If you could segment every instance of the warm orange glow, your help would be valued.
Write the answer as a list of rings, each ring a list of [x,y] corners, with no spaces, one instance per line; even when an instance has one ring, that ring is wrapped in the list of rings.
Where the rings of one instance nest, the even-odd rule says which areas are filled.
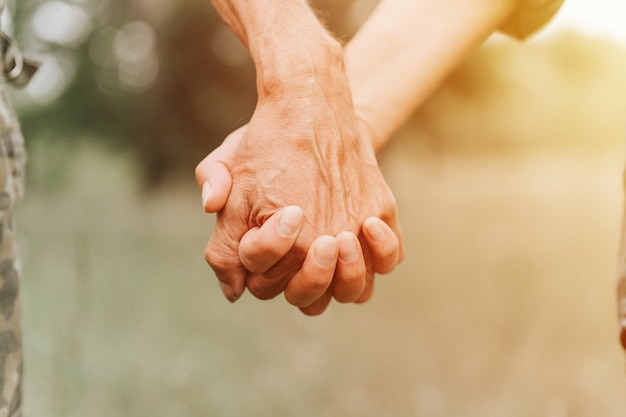
[[[626,44],[626,26],[624,22],[626,19],[626,3],[622,0],[566,0],[564,4],[556,17],[546,30],[538,36],[543,37],[550,36],[555,32],[565,29],[576,29],[590,36],[601,37],[607,37],[614,40]]]

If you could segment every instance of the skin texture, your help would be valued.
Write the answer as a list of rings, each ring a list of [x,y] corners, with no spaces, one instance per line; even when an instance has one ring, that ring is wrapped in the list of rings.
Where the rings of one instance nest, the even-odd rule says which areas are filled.
[[[276,116],[286,119],[282,104],[271,103],[268,110],[258,108],[249,125],[231,134],[220,148],[198,166],[197,175],[202,183],[208,175],[217,183],[226,184],[230,182],[225,173],[232,175],[232,186],[224,207],[218,212],[217,225],[205,252],[207,260],[222,283],[225,295],[232,300],[238,299],[246,286],[253,295],[264,300],[284,292],[287,300],[295,306],[306,308],[320,298],[330,301],[333,295],[340,302],[365,301],[371,295],[374,272],[387,272],[397,263],[399,254],[399,229],[395,232],[382,222],[372,218],[370,228],[384,235],[376,241],[374,233],[361,232],[362,219],[378,217],[397,228],[395,201],[378,168],[370,145],[357,134],[357,128],[345,135],[351,139],[350,152],[346,152],[333,117],[327,113],[313,114],[308,128],[302,131],[300,123],[291,132],[284,122],[282,134],[285,140],[277,141],[272,134]],[[216,195],[206,200],[205,210],[211,211],[222,205],[214,203],[225,198]],[[227,179],[221,182],[215,173],[221,171]],[[303,311],[323,311],[322,306]],[[307,109],[312,105],[305,100],[301,105]],[[355,157],[354,151],[358,146],[363,150]],[[331,169],[326,164],[327,160],[334,160]],[[220,188],[212,183],[208,188],[212,190]],[[219,155],[226,149],[227,158]],[[376,249],[373,257],[369,247]],[[269,116],[265,111],[278,113]],[[265,149],[260,155],[257,149]],[[282,155],[291,155],[286,160]]]
[[[260,299],[272,298],[284,291],[287,300],[310,315],[323,311],[333,295],[341,302],[365,301],[371,293],[374,273],[396,265],[401,255],[401,240],[396,218],[395,201],[378,168],[370,141],[363,136],[352,105],[349,85],[345,73],[342,48],[321,26],[305,1],[296,0],[228,1],[214,0],[214,5],[224,20],[249,49],[257,68],[257,85],[259,100],[254,114],[248,125],[230,135],[221,146],[197,167],[196,176],[203,190],[205,210],[218,213],[217,225],[205,252],[206,259],[216,273],[226,297],[234,302],[246,288]],[[365,219],[373,216],[383,219],[387,224],[374,223],[384,230],[385,244],[378,242],[375,247],[385,249],[372,253],[368,245],[372,235],[363,233],[361,227]],[[294,212],[283,213],[282,208],[296,204],[301,212],[301,218]],[[280,234],[282,215],[293,228]],[[274,223],[269,221],[273,215],[281,216]]]
[[[284,292],[286,299],[307,314],[321,314],[333,297],[339,302],[364,302],[372,296],[374,273],[389,273],[403,257],[401,234],[397,223],[395,201],[376,164],[375,153],[458,62],[508,18],[518,3],[513,0],[383,0],[373,15],[344,50],[324,30],[303,0],[212,0],[216,9],[242,42],[248,46],[257,69],[258,106],[248,125],[234,132],[196,168],[196,178],[203,191],[203,204],[206,212],[217,212],[217,224],[204,255],[215,271],[226,297],[233,302],[248,288],[253,295],[264,300]]]

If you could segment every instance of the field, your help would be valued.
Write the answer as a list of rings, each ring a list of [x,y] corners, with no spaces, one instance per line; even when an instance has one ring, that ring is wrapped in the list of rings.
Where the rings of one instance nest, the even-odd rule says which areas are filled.
[[[621,219],[623,148],[613,146],[594,151],[562,152],[553,151],[468,156],[426,152],[402,137],[383,157],[382,166],[398,199],[408,257],[391,275],[378,278],[374,300],[364,305],[334,305],[321,318],[305,318],[281,298],[263,303],[247,295],[232,306],[221,297],[216,281],[201,255],[214,218],[203,214],[191,174],[187,182],[172,184],[154,195],[140,192],[129,160],[89,147],[77,151],[63,177],[52,180],[44,162],[55,155],[52,149],[32,149],[31,187],[18,215],[25,274],[23,292],[26,358],[26,415],[33,417],[305,416],[536,417],[622,417],[626,408],[625,357],[619,348],[614,300],[614,276]]]

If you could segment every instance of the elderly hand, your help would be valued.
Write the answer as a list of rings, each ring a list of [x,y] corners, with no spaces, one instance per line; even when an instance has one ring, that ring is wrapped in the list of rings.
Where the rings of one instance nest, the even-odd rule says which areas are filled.
[[[269,299],[284,291],[287,300],[309,314],[322,312],[333,295],[340,302],[364,301],[370,298],[374,272],[387,273],[396,266],[402,251],[394,198],[379,171],[371,144],[363,135],[355,116],[342,65],[324,67],[316,74],[304,77],[296,84],[260,95],[257,108],[249,124],[233,133],[197,167],[196,176],[205,197],[205,210],[219,213],[216,226],[205,253],[230,301],[237,299],[246,287],[258,298]]]
[[[296,262],[282,278],[276,278],[278,269],[275,265],[291,251],[303,225],[303,212],[297,205],[276,210],[262,226],[238,230],[228,226],[225,211],[218,213],[218,222],[215,233],[206,249],[206,258],[220,280],[225,295],[232,301],[236,300],[244,290],[247,281],[254,288],[254,280],[263,279],[278,286],[274,293],[280,292],[285,282],[291,278],[285,289],[286,298],[307,314],[318,314],[324,311],[332,296],[341,302],[364,302],[371,296],[374,272],[385,273],[393,269],[401,254],[401,243],[395,219],[395,206],[389,221],[393,222],[396,232],[376,217],[368,218],[362,224],[359,237],[367,250],[364,255],[359,241],[352,232],[344,231],[334,236],[323,236],[315,240],[309,249],[301,269],[294,273],[302,263],[303,250],[300,248]],[[244,127],[232,134],[214,151],[198,165],[196,176],[203,189],[203,204],[206,211],[215,212],[223,209],[230,193],[232,181],[230,171],[239,144],[245,132]],[[256,292],[253,288],[252,293],[261,298],[268,298],[276,294]],[[236,204],[229,204],[237,211]],[[367,256],[367,268],[364,264]]]

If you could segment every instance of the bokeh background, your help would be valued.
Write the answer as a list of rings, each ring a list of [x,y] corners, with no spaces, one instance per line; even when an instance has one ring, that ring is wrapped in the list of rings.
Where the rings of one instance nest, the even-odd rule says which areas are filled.
[[[626,38],[601,30],[626,18],[621,0],[596,1],[590,13],[575,16],[584,0],[568,0],[562,14],[539,36],[523,44],[497,35],[469,57],[415,114],[379,159],[397,199],[406,242],[406,260],[392,274],[378,278],[375,297],[365,305],[332,305],[322,317],[306,318],[280,298],[264,303],[246,295],[234,305],[227,304],[201,254],[215,219],[202,213],[193,174],[194,165],[230,132],[247,121],[255,106],[254,69],[246,52],[204,0],[10,0],[2,24],[29,53],[46,63],[27,90],[12,92],[29,148],[27,191],[18,218],[25,273],[23,291],[26,368],[26,416],[114,416],[219,416],[622,417],[626,411],[626,360],[618,345],[614,285],[622,201],[621,185],[626,118]],[[336,35],[347,41],[377,2],[368,0],[319,0],[314,5]]]

